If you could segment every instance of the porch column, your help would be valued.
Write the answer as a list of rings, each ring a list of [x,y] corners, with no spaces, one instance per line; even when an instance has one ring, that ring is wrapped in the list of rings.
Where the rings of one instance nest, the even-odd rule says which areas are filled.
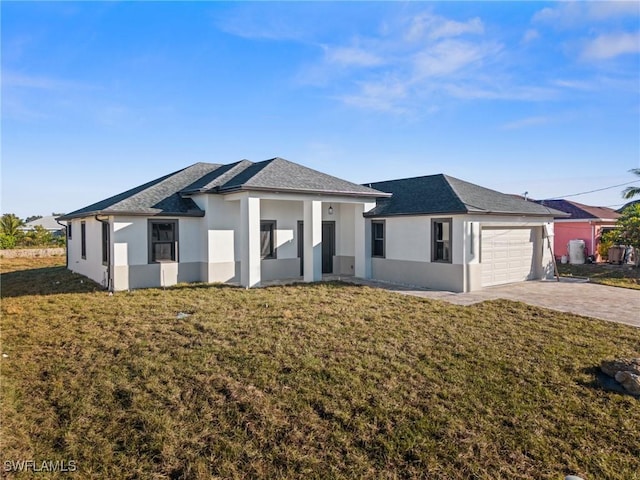
[[[241,263],[241,285],[248,288],[258,286],[261,280],[260,234],[260,199],[252,197],[243,197],[240,201]]]
[[[304,225],[304,282],[320,281],[322,277],[322,202],[313,200],[304,200],[304,207],[303,217]]]
[[[355,252],[355,261],[354,272],[356,277],[363,278],[371,278],[371,221],[363,216],[364,213],[372,208],[375,204],[362,203],[354,204],[355,214],[354,216],[355,220],[354,232],[355,244],[354,248]]]

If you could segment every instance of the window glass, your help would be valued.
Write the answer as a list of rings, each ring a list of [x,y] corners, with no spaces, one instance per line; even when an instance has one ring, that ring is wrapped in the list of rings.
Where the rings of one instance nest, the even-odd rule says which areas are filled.
[[[102,261],[105,265],[108,261],[109,238],[109,225],[103,222],[102,227]]]
[[[384,248],[384,222],[372,222],[372,256],[382,257],[385,255]]]
[[[150,223],[150,252],[151,262],[176,261],[177,241],[177,221],[171,221],[164,222],[160,221],[155,221]]]
[[[274,248],[275,241],[274,237],[275,227],[275,221],[263,221],[260,225],[260,245],[261,257],[262,259],[271,258],[275,258],[275,246]]]
[[[86,226],[85,222],[81,222],[81,255],[82,259],[86,259]]]
[[[447,220],[433,220],[433,261],[451,262],[451,243],[450,239],[451,235],[451,222]]]

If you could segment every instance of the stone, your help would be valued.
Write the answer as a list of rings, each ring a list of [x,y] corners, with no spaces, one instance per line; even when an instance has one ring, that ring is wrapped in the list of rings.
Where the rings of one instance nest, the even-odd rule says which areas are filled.
[[[631,372],[636,375],[640,375],[640,358],[620,358],[613,360],[607,360],[603,361],[600,368],[606,374],[615,379],[616,374],[621,371]]]
[[[640,396],[640,375],[635,374],[629,371],[618,371],[615,376],[615,380],[619,382],[625,389],[629,393],[633,395]]]

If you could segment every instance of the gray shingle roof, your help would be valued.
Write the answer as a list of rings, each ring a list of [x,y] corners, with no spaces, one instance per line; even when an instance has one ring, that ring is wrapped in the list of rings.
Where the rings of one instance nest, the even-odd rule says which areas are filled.
[[[223,165],[198,180],[184,189],[180,192],[184,194],[195,193],[210,193],[215,191],[242,172],[254,164],[248,160],[243,160],[238,162],[226,165]]]
[[[203,216],[204,212],[198,207],[192,199],[183,197],[180,193],[181,190],[193,184],[222,166],[218,164],[202,163],[197,163],[188,167],[109,198],[62,216],[58,220],[68,220],[74,218],[85,217],[98,214],[113,215],[168,215]]]
[[[341,179],[277,157],[272,159],[256,163],[247,168],[224,185],[219,188],[219,192],[227,192],[235,190],[262,190],[308,192],[340,195],[378,197],[385,195],[379,191]]]
[[[393,216],[398,215],[444,214],[465,214],[470,213],[481,214],[527,215],[538,216],[563,215],[562,213],[529,201],[495,191],[443,174],[372,183],[367,185],[374,189],[394,194],[391,198],[379,199],[375,208],[365,215],[369,217]]]
[[[91,216],[98,214],[111,215],[159,215],[182,216],[204,216],[203,212],[188,195],[199,193],[230,193],[241,190],[284,191],[365,197],[379,197],[387,194],[319,172],[280,158],[276,158],[256,163],[246,160],[226,165],[206,163],[197,163],[186,168],[162,177],[135,188],[59,217],[59,221]]]

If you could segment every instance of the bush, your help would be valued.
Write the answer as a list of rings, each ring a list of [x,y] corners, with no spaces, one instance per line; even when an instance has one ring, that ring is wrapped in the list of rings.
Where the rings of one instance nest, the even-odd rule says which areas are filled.
[[[3,233],[0,233],[0,248],[3,249],[10,249],[15,248],[16,244],[16,239],[14,236]]]
[[[612,231],[609,231],[602,233],[597,246],[597,251],[600,256],[603,260],[608,260],[608,252],[610,247],[614,246],[615,242],[616,233]]]

